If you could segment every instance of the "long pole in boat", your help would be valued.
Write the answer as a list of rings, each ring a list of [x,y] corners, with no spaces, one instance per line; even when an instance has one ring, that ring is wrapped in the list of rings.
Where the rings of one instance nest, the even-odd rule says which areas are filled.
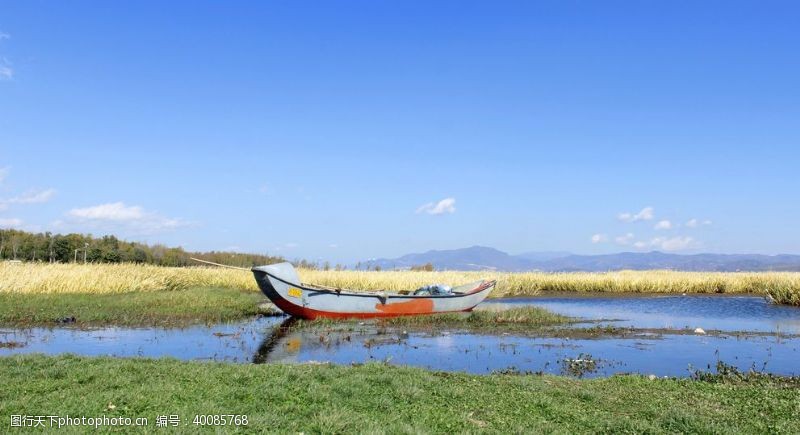
[[[234,266],[217,263],[205,260],[198,259],[190,256],[190,259],[198,262],[216,266],[233,269],[247,271],[251,271],[251,269]],[[300,283],[302,285],[316,287],[325,290],[340,292],[341,290],[340,288],[325,286],[316,284]]]
[[[212,265],[222,267],[240,270],[249,271],[251,270],[247,268],[246,268],[228,265],[213,262],[199,259],[198,258],[190,257],[190,259],[198,262]]]

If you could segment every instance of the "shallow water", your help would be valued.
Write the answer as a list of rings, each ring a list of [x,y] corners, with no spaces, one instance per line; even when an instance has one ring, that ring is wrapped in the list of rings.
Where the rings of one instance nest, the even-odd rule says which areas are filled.
[[[755,368],[785,375],[800,374],[797,359],[800,354],[800,339],[783,339],[772,336],[751,336],[743,339],[730,336],[655,335],[640,338],[578,339],[524,337],[511,335],[497,336],[457,333],[405,335],[397,332],[379,336],[354,333],[333,333],[325,335],[318,332],[290,330],[256,357],[257,362],[291,362],[328,361],[340,364],[370,361],[387,361],[392,364],[417,366],[437,370],[485,373],[513,368],[520,371],[541,372],[557,374],[575,374],[570,369],[570,360],[595,360],[594,367],[580,374],[590,377],[632,372],[662,376],[689,376],[689,368],[706,369],[721,360],[744,369]]]
[[[504,307],[526,305],[535,305],[564,315],[589,319],[617,319],[612,324],[616,326],[627,326],[639,328],[654,328],[693,329],[698,327],[708,330],[775,332],[790,334],[800,334],[800,308],[790,306],[770,304],[760,297],[746,296],[686,295],[633,295],[619,296],[610,295],[606,296],[544,296],[529,298],[516,298],[490,300],[481,304],[481,308]]]
[[[246,363],[319,361],[343,364],[383,361],[398,365],[408,365],[440,370],[486,373],[513,368],[520,371],[578,375],[591,377],[631,372],[661,376],[688,376],[690,368],[705,369],[721,360],[745,370],[752,367],[779,374],[800,376],[800,338],[777,335],[722,334],[718,335],[643,334],[633,338],[581,339],[472,334],[453,331],[403,333],[399,330],[380,333],[369,323],[355,327],[353,331],[319,331],[278,326],[287,318],[262,318],[231,324],[171,329],[147,328],[102,328],[87,330],[64,328],[0,329],[0,342],[17,342],[22,347],[0,348],[0,356],[21,353],[104,355],[124,357],[171,357],[188,360],[207,360]],[[650,328],[695,328],[794,333],[800,320],[800,308],[770,306],[755,298],[690,296],[686,297],[582,297],[578,298],[548,297],[493,301],[485,304],[485,309],[497,309],[508,305],[535,304],[567,315],[591,318],[622,319],[611,324]]]

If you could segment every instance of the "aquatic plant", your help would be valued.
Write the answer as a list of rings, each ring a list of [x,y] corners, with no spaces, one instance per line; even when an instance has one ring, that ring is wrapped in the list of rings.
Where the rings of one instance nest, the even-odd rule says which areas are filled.
[[[591,354],[580,353],[576,358],[566,358],[561,361],[562,369],[562,374],[581,378],[588,374],[597,372],[598,368],[598,361],[593,358]]]
[[[716,372],[711,371],[710,364],[706,370],[690,370],[690,377],[694,380],[713,383],[736,384],[760,384],[789,387],[795,388],[800,387],[800,376],[783,376],[770,373],[763,369],[757,369],[754,365],[744,372],[734,365],[728,364],[721,360],[716,363],[714,368]]]

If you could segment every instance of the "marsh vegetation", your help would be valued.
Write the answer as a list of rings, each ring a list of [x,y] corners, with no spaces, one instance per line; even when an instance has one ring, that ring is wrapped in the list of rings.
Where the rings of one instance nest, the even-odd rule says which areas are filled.
[[[768,295],[779,303],[800,305],[800,272],[730,272],[627,271],[600,273],[548,273],[538,272],[516,273],[445,271],[368,271],[299,269],[301,280],[331,287],[370,291],[375,290],[395,291],[413,289],[433,283],[459,285],[481,279],[495,279],[499,282],[491,297],[533,296],[543,292],[570,292],[726,294],[743,294]],[[199,287],[259,291],[251,274],[244,271],[204,267],[167,267],[139,264],[78,264],[16,263],[0,262],[0,293],[79,293],[96,294],[184,290]]]

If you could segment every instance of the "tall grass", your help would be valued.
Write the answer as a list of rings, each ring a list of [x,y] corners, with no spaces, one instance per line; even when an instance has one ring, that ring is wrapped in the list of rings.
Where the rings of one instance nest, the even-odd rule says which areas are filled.
[[[0,262],[0,292],[25,293],[81,293],[108,294],[128,292],[143,292],[181,290],[196,287],[213,287],[258,290],[251,273],[228,269],[198,267],[194,268],[165,267],[150,265],[126,264],[70,264],[18,263]]]
[[[458,285],[481,279],[497,279],[499,284],[491,296],[495,297],[535,295],[543,291],[576,292],[659,293],[720,293],[769,294],[780,303],[800,305],[800,273],[790,272],[719,273],[715,272],[629,271],[598,273],[543,273],[539,272],[515,273],[445,271],[438,272],[410,271],[328,271],[301,269],[299,273],[304,282],[311,282],[328,286],[360,290],[396,290],[413,289],[431,283]],[[136,291],[180,290],[195,287],[215,287],[258,290],[252,275],[245,271],[206,267],[178,268],[129,264],[88,264],[0,263],[0,292],[29,293],[118,293]]]
[[[800,272],[754,272],[750,273],[696,272],[686,272],[659,270],[649,271],[626,271],[599,273],[586,273],[582,272],[562,273],[529,272],[523,273],[461,272],[453,271],[431,272],[389,271],[385,272],[363,271],[332,271],[304,270],[299,273],[304,280],[330,286],[346,288],[396,290],[414,288],[434,282],[457,285],[480,279],[496,279],[498,283],[492,297],[528,296],[544,292],[603,292],[626,293],[706,293],[769,294],[779,302],[800,305]]]

